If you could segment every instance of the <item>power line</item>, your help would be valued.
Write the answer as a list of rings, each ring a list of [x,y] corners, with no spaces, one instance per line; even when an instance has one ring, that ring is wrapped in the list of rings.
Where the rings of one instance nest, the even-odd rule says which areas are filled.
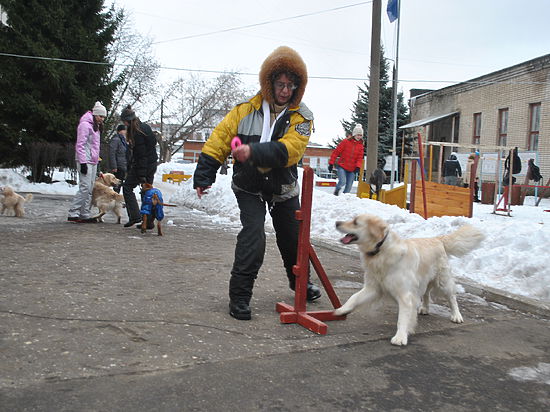
[[[218,30],[216,31],[181,37],[172,39],[154,42],[151,44],[158,44],[201,37],[245,29],[287,21],[326,13],[367,4],[372,2],[372,0],[349,5],[347,5],[319,11],[288,17],[247,25],[224,29]]]
[[[92,64],[97,65],[111,65],[111,63],[101,62],[86,61],[80,60],[68,59],[49,57],[37,56],[21,55],[17,54],[7,53],[0,52],[0,56],[22,58],[39,60],[56,61],[74,63]],[[114,64],[121,66],[132,66],[129,64]]]
[[[505,81],[497,80],[493,81],[489,80],[465,81],[449,80],[435,80],[413,79],[398,79],[398,83],[438,83],[461,84],[476,84],[480,85],[493,84],[509,84],[542,85],[549,84],[549,81]],[[130,67],[135,66],[132,64],[99,62],[71,59],[67,59],[50,57],[22,55],[9,53],[0,52],[0,56],[39,60],[98,65],[109,65],[125,67]],[[176,67],[160,66],[159,69],[168,70],[215,74],[231,74],[247,76],[258,76],[258,73],[253,73],[233,71],[227,71],[200,69],[196,69]],[[367,81],[369,77],[349,77],[327,76],[317,76],[309,75],[309,79],[329,80],[350,81]]]
[[[54,61],[72,63],[90,64],[97,65],[110,65],[124,67],[131,67],[135,65],[129,64],[117,63],[113,64],[106,62],[97,62],[81,60],[57,58],[52,57],[36,56],[23,55],[0,52],[0,56],[12,57],[19,58],[39,60]],[[208,70],[206,69],[195,69],[163,66],[159,66],[160,69],[190,72],[194,72],[216,74],[232,74],[248,76],[258,76],[258,73],[253,73],[233,71]],[[308,78],[313,79],[340,80],[366,81],[367,77],[342,77],[320,76],[308,76]]]

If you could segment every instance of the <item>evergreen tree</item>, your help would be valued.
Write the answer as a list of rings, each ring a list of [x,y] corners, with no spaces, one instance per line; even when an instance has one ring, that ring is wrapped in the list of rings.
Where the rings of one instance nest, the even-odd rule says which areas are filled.
[[[392,101],[393,87],[389,74],[389,65],[387,60],[384,56],[384,51],[381,47],[380,66],[380,84],[378,128],[379,129],[378,150],[378,157],[381,158],[391,154],[393,138],[393,105]],[[346,133],[352,130],[355,124],[360,123],[363,127],[365,134],[368,130],[369,85],[366,82],[363,87],[359,86],[359,95],[357,101],[353,103],[352,117],[350,121],[342,120],[342,125]],[[408,110],[403,101],[403,93],[399,92],[397,96],[398,103],[397,118],[397,128],[407,123],[408,118]],[[397,150],[399,155],[401,140],[400,133],[398,132]],[[365,154],[367,143],[367,135],[364,136]]]
[[[118,24],[122,17],[122,13],[104,9],[104,0],[89,0],[84,2],[73,0],[0,0],[0,4],[7,17],[7,25],[0,25],[0,51],[20,56],[37,56],[51,58],[96,62],[101,64],[90,64],[67,62],[45,59],[33,59],[0,55],[0,150],[4,165],[30,165],[32,146],[37,143],[60,154],[67,153],[66,145],[75,142],[77,124],[81,115],[92,107],[97,99],[109,108],[116,81],[107,82],[107,76],[110,69],[107,57]],[[33,170],[33,179],[41,181],[43,169]],[[62,160],[58,157],[55,161],[58,165]]]

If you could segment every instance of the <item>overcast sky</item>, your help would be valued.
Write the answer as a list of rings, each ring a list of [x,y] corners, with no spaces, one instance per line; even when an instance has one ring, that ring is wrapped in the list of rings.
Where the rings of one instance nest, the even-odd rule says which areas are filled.
[[[358,86],[363,85],[369,73],[372,1],[346,0],[281,0],[275,1],[253,0],[155,0],[115,0],[116,4],[130,13],[138,31],[153,38],[155,55],[161,66],[200,70],[235,71],[255,74],[241,77],[250,90],[257,90],[259,67],[267,55],[281,44],[297,49],[306,63],[310,79],[303,100],[314,113],[316,131],[312,138],[314,142],[327,144],[336,136],[343,137],[342,119],[350,120],[352,103],[357,99]],[[550,53],[550,0],[402,0],[399,48],[399,88],[408,100],[410,88],[438,89],[460,81],[464,81]],[[386,12],[387,0],[382,0],[382,28],[381,39],[389,59],[395,59],[397,21],[390,24]],[[181,71],[162,69],[161,80],[166,81],[188,75]],[[240,30],[220,31],[240,27]],[[319,79],[314,77],[328,77],[332,79]],[[246,28],[259,23],[269,23]],[[351,78],[364,80],[341,80]],[[220,32],[204,36],[197,35]]]

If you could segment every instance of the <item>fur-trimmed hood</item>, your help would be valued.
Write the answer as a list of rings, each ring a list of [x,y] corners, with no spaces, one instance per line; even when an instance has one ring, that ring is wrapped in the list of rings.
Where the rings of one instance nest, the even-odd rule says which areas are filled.
[[[297,86],[289,103],[289,107],[294,107],[299,105],[305,92],[305,88],[308,80],[306,65],[298,53],[290,47],[285,46],[281,46],[276,49],[266,58],[261,67],[259,75],[261,94],[268,103],[274,103],[273,86],[273,76],[283,72],[290,72],[296,75],[299,80]]]

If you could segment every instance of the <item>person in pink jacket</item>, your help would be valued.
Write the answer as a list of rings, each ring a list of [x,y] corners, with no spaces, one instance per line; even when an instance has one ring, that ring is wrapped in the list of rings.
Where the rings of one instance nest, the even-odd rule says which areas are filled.
[[[341,141],[333,152],[329,160],[329,166],[328,168],[331,173],[335,164],[338,177],[338,182],[335,188],[334,195],[338,196],[340,189],[344,186],[344,193],[350,193],[355,178],[355,174],[359,172],[363,158],[363,129],[360,123],[354,127],[352,134]]]
[[[96,102],[92,110],[85,113],[80,119],[77,131],[77,140],[75,146],[75,153],[77,168],[79,172],[79,187],[68,213],[68,221],[80,223],[95,223],[98,221],[91,216],[91,210],[92,192],[95,179],[97,172],[97,166],[99,162],[100,136],[102,129],[103,122],[107,114],[106,109],[100,102]]]

